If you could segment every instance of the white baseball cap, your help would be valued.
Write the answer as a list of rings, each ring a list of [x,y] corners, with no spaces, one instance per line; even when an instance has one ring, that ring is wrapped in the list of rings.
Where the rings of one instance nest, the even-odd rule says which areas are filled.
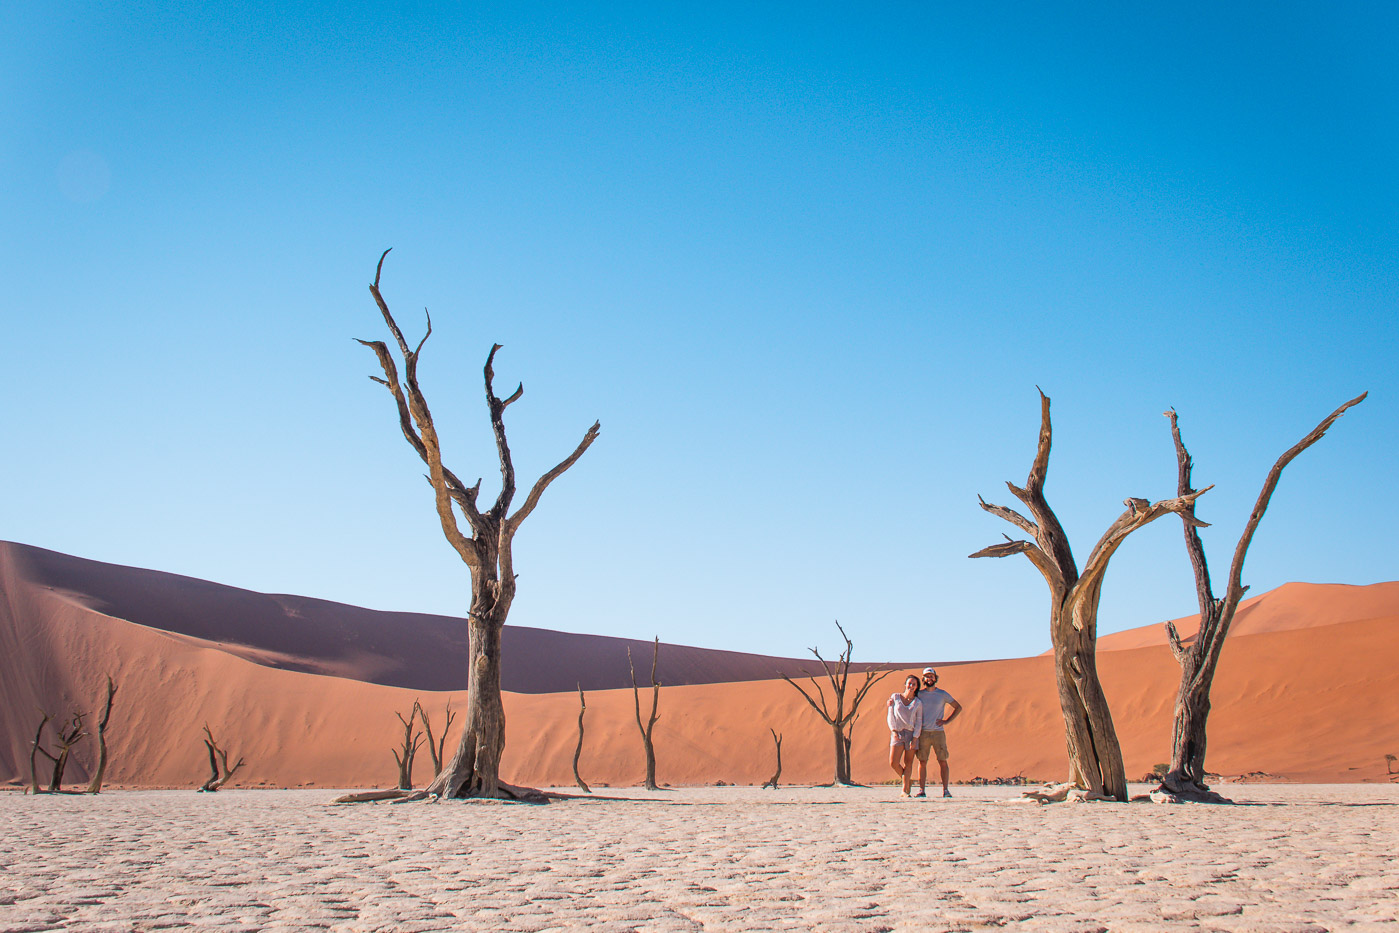
[[[922,672],[925,675],[931,674],[932,675],[937,676],[935,669],[931,667],[925,667]]]

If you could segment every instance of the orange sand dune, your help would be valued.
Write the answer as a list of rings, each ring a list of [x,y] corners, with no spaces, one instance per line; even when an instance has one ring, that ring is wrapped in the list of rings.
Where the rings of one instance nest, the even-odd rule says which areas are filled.
[[[27,776],[29,743],[40,705],[55,713],[96,705],[105,673],[120,685],[111,733],[111,784],[193,787],[207,770],[199,729],[207,721],[233,754],[248,759],[237,785],[384,786],[396,777],[390,750],[399,728],[395,715],[420,697],[438,723],[449,696],[464,704],[463,694],[423,691],[266,666],[198,640],[104,615],[54,590],[25,583],[15,569],[15,554],[0,551],[0,781],[18,782]],[[1381,618],[1239,635],[1226,647],[1214,693],[1209,767],[1226,774],[1260,771],[1298,781],[1384,780],[1386,753],[1399,753],[1399,613]],[[672,783],[761,783],[774,767],[770,727],[783,734],[784,781],[811,782],[830,778],[833,736],[797,694],[781,680],[665,687],[656,732],[659,780]],[[964,664],[944,672],[944,685],[967,706],[966,714],[949,730],[955,778],[1025,775],[1040,779],[1061,777],[1065,770],[1062,732],[1048,657]],[[1099,662],[1132,777],[1168,756],[1171,710],[1179,671],[1164,646],[1109,651]],[[537,785],[570,783],[578,706],[576,694],[507,694],[506,779]],[[597,785],[636,783],[643,767],[630,690],[589,691],[582,774]],[[882,704],[894,684],[874,688],[869,707],[857,725],[853,748],[856,779],[875,782],[887,776]],[[84,781],[92,747],[79,746],[69,780]],[[421,752],[419,781],[427,777],[428,758]]]
[[[267,666],[421,690],[464,689],[467,658],[466,620],[418,613],[385,612],[299,596],[264,594],[178,575],[93,561],[16,543],[0,542],[0,552],[8,556],[14,586],[26,583],[45,589],[75,605],[177,635]],[[651,642],[506,625],[502,635],[504,689],[537,694],[571,689],[580,683],[587,690],[629,685],[627,651],[649,660]],[[714,683],[762,679],[814,669],[814,661],[663,644],[658,668],[660,679],[669,684]]]
[[[1399,615],[1399,581],[1364,585],[1289,583],[1241,602],[1230,629],[1230,637],[1319,626]],[[1116,650],[1167,644],[1164,622],[1099,637],[1098,645],[1101,650]],[[1190,642],[1199,629],[1199,614],[1173,620],[1183,640]]]

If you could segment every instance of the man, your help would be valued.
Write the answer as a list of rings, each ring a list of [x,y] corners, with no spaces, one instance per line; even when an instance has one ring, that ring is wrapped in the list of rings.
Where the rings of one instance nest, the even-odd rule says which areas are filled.
[[[949,693],[937,687],[938,677],[936,670],[928,666],[922,673],[923,688],[919,695],[923,708],[923,727],[916,752],[919,763],[919,790],[915,797],[926,797],[926,782],[929,754],[935,751],[939,767],[944,797],[951,797],[949,786],[949,757],[944,728],[960,714],[962,707]],[[946,707],[951,707],[951,714],[945,715]]]

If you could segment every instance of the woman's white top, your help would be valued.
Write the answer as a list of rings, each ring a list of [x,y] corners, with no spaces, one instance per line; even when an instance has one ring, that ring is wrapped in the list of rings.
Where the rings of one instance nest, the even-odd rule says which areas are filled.
[[[893,693],[889,705],[887,720],[891,732],[895,732],[907,730],[913,732],[915,737],[919,735],[923,729],[923,707],[921,702],[916,696],[910,703],[906,703],[901,693]]]

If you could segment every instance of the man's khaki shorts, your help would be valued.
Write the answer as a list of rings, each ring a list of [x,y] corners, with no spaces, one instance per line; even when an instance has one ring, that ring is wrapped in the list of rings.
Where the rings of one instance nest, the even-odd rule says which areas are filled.
[[[915,753],[920,761],[927,761],[931,751],[935,750],[937,761],[947,761],[949,757],[945,734],[943,730],[926,730],[920,733],[918,747]]]

